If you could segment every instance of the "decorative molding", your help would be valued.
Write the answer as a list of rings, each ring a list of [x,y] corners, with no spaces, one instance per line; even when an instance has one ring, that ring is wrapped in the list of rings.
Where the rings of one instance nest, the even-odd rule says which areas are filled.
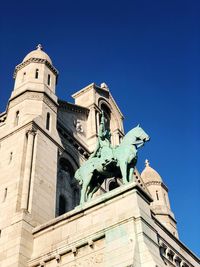
[[[59,99],[58,102],[60,111],[61,110],[67,111],[65,110],[67,110],[78,113],[82,113],[86,115],[87,117],[89,113],[89,109],[85,107],[73,104]]]
[[[78,257],[79,249],[86,246],[90,247],[94,245],[96,241],[100,240],[105,238],[105,233],[99,233],[101,234],[96,234],[91,237],[87,240],[83,239],[81,239],[75,242],[70,246],[67,245],[67,244],[61,247],[51,251],[51,253],[47,253],[38,258],[29,261],[29,262],[28,266],[33,267],[42,267],[46,265],[44,264],[55,259],[58,264],[62,259],[62,256],[67,254],[69,253],[73,253],[74,257]],[[89,257],[94,258],[95,258],[95,263],[99,263],[102,262],[103,258],[103,254],[97,251],[95,252],[97,253],[92,256]],[[76,261],[81,261],[81,259],[77,258]],[[69,262],[66,266],[71,266]],[[74,266],[75,262],[73,262],[72,266]],[[79,264],[78,264],[77,266],[83,266]],[[88,255],[84,255],[86,256],[85,259]]]
[[[58,70],[45,59],[35,58],[31,58],[29,59],[24,62],[23,62],[16,66],[14,72],[13,77],[15,80],[16,76],[16,75],[18,71],[31,63],[40,63],[45,64],[57,77],[59,73]]]
[[[43,101],[46,104],[55,112],[57,111],[57,107],[55,103],[56,102],[53,102],[47,94],[43,92],[33,91],[28,91],[28,90],[23,93],[12,99],[10,99],[9,104],[9,108],[10,108],[22,102],[23,101],[28,99],[29,100]]]
[[[161,185],[168,193],[168,189],[166,185],[161,181],[150,181],[144,184],[147,186],[152,185]]]
[[[37,134],[37,129],[33,127],[29,129],[28,129],[26,133],[28,136],[30,134],[34,136]]]
[[[87,86],[78,91],[71,96],[74,98],[74,99],[78,97],[82,94],[90,90],[90,89],[94,89],[96,85],[94,84],[96,83],[92,83]]]
[[[196,267],[191,264],[171,246],[162,238],[159,235],[158,240],[160,251],[160,253],[165,263],[171,264],[171,266],[189,267]]]

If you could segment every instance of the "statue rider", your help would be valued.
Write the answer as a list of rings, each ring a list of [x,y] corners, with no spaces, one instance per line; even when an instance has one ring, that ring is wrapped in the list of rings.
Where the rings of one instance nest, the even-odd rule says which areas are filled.
[[[90,155],[90,159],[91,158],[97,157],[103,159],[107,162],[111,160],[113,157],[113,153],[111,144],[110,139],[111,137],[110,130],[106,129],[105,124],[105,119],[103,111],[102,110],[102,114],[99,128],[97,145],[95,151]]]

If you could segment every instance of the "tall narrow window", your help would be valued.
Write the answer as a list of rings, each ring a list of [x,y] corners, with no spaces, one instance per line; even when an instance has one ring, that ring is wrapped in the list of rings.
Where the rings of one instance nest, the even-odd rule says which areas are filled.
[[[156,197],[158,201],[159,199],[158,190],[157,192],[156,190]]]
[[[47,84],[50,85],[51,81],[51,77],[49,73],[48,75]]]
[[[3,203],[6,199],[7,195],[7,188],[5,188],[4,193]]]
[[[15,115],[15,124],[14,122],[15,126],[18,126],[19,122],[19,111],[17,111]]]
[[[26,77],[26,72],[23,73],[22,82],[24,82]]]
[[[36,69],[35,74],[35,79],[38,79],[39,75],[39,69]]]
[[[67,209],[67,205],[65,204],[67,204],[64,196],[62,195],[60,195],[59,198],[59,215],[61,215],[65,213]]]
[[[13,158],[13,152],[10,152],[9,161],[10,164]]]
[[[46,119],[46,129],[49,130],[50,128],[50,113],[48,111]]]

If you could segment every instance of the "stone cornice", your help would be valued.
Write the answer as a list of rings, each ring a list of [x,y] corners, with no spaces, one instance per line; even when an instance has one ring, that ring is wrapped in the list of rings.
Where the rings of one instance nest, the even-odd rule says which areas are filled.
[[[16,128],[12,131],[10,132],[6,135],[1,138],[0,137],[0,142],[6,139],[14,134],[23,130],[26,130],[26,134],[28,130],[29,132],[30,130],[34,132],[39,131],[41,132],[53,142],[60,150],[60,151],[64,151],[64,147],[62,146],[43,129],[34,121],[31,121],[27,123],[16,129]]]
[[[13,76],[14,80],[16,77],[16,75],[19,70],[31,63],[40,63],[45,64],[57,77],[59,73],[58,70],[45,59],[35,58],[31,58],[27,60],[26,61],[21,63],[15,67],[15,70]]]
[[[150,185],[161,185],[168,193],[168,188],[167,187],[163,182],[159,181],[150,181],[144,184],[148,187]]]
[[[82,94],[90,90],[90,89],[94,89],[95,85],[96,84],[92,83],[87,86],[78,91],[71,96],[74,98],[74,99],[78,97]]]
[[[59,99],[58,102],[60,111],[61,110],[67,110],[72,111],[78,113],[82,113],[88,116],[89,112],[89,109],[85,107],[70,103],[66,101]]]
[[[39,91],[27,90],[10,99],[9,102],[8,108],[12,107],[23,101],[27,99],[36,100],[40,100],[45,102],[55,113],[57,110],[58,103],[55,102],[47,93]]]

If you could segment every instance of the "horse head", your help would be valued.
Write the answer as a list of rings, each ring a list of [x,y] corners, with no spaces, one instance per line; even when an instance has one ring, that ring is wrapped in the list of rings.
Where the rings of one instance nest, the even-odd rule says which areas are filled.
[[[123,139],[123,140],[121,144],[139,144],[149,141],[150,139],[149,135],[143,130],[139,124],[138,125],[127,133]]]
[[[135,135],[137,140],[135,141],[139,140],[138,141],[142,140],[140,141],[146,142],[150,140],[150,138],[148,134],[141,128],[140,124],[139,124],[134,128],[135,132]]]

